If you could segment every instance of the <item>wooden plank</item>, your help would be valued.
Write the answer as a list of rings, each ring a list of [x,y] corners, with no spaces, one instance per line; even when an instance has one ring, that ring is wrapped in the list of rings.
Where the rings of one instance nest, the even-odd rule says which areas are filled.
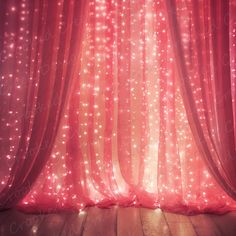
[[[87,215],[87,211],[85,210],[77,213],[73,213],[69,216],[67,218],[61,234],[60,236],[66,236],[68,235],[73,236],[78,235],[82,235],[84,227],[84,223],[86,220]]]
[[[188,216],[166,212],[164,212],[164,215],[172,235],[179,236],[197,236],[197,235],[193,226]]]
[[[118,209],[117,226],[117,235],[120,236],[142,236],[143,234],[141,220],[140,216],[140,212],[138,208],[128,207],[130,208],[120,208]]]
[[[154,210],[150,209],[142,208],[140,210],[142,224],[143,230],[145,236],[170,236],[171,234],[164,216],[163,217],[163,212],[159,209]]]
[[[211,215],[205,214],[198,214],[200,215],[190,216],[189,218],[193,225],[198,235],[203,236],[218,236],[222,235],[217,226],[214,222],[210,216]]]
[[[5,222],[9,219],[11,212],[10,210],[5,210],[7,211],[1,211],[0,214],[0,236],[3,236],[6,231],[6,227]]]
[[[31,235],[36,235],[41,236],[45,235],[56,236],[60,235],[63,229],[64,223],[65,225],[65,221],[69,216],[71,214],[67,213],[62,213],[58,214],[45,214],[44,216],[44,220],[40,226],[38,228],[37,225],[33,228],[32,229],[33,234]]]
[[[88,214],[86,211],[79,213],[66,213],[42,215],[38,214],[25,214],[15,210],[11,210],[0,213],[0,236],[16,235],[19,236],[36,235],[40,236],[47,235],[54,236],[59,235],[63,236],[70,235],[83,235],[87,236],[100,235],[107,235],[111,236],[115,235],[126,236],[138,236],[143,235],[147,236],[162,235],[189,236],[193,235],[206,236],[219,236],[223,235],[232,236],[236,236],[236,212],[232,212],[221,216],[206,214],[191,216],[187,216],[164,212],[164,213],[160,210],[153,210],[142,208],[119,208],[117,214],[116,207],[109,209],[100,209],[96,207],[89,208]],[[116,220],[117,222],[117,229],[116,226]]]
[[[0,211],[0,223],[1,225],[1,220],[3,220],[10,215],[12,210],[7,210],[3,211]]]
[[[86,236],[111,236],[115,236],[116,234],[116,220],[117,208],[113,207],[109,209],[103,209],[95,207],[92,207],[88,209],[88,211],[86,221],[84,226],[84,230],[83,235]]]
[[[12,210],[5,210],[7,211],[2,211],[0,214],[0,236],[3,236],[8,234],[8,235],[10,234],[9,230],[9,226],[11,221]]]
[[[7,218],[1,220],[1,236],[15,235],[19,236],[34,235],[36,234],[39,227],[40,227],[44,219],[44,215],[39,215],[25,214],[21,212],[14,210],[10,210]]]
[[[210,216],[214,222],[218,227],[220,234],[220,235],[235,236],[236,234],[236,212],[232,212],[222,215],[215,215],[211,214]]]

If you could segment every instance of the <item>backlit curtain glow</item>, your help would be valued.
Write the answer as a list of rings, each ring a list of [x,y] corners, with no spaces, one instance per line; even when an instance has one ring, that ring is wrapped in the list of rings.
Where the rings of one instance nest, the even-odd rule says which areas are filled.
[[[234,128],[232,98],[232,89],[234,86],[233,72],[229,71],[235,67],[233,59],[230,60],[230,35],[233,42],[235,36],[229,33],[229,28],[234,26],[233,17],[235,10],[234,2],[230,5],[228,1],[204,2],[188,2],[185,6],[189,9],[194,8],[194,12],[189,12],[189,16],[184,15],[185,9],[180,3],[176,8],[174,1],[168,1],[170,22],[171,24],[172,38],[177,40],[179,45],[176,48],[176,60],[180,75],[181,87],[183,91],[185,106],[196,143],[197,143],[203,157],[214,176],[229,195],[235,198],[236,194],[235,176],[236,170],[235,136]],[[186,38],[187,32],[191,32],[190,37]],[[233,43],[231,53],[231,57],[235,46]],[[179,21],[185,21],[185,24],[179,24]],[[172,5],[174,11],[170,11]],[[229,7],[232,9],[230,13]]]
[[[218,128],[219,121],[215,109],[217,91],[211,86],[217,77],[213,53],[215,49],[212,45],[215,35],[207,28],[212,20],[213,2],[209,0],[178,0],[174,1],[156,0],[89,0],[80,19],[85,26],[81,48],[73,46],[69,54],[72,59],[79,55],[80,60],[70,61],[66,55],[63,59],[68,62],[67,71],[73,65],[72,72],[65,76],[70,84],[65,96],[65,105],[51,154],[41,173],[28,193],[17,206],[25,210],[39,210],[82,209],[88,205],[108,206],[112,204],[142,206],[154,208],[158,207],[176,212],[188,213],[199,212],[223,212],[236,209],[236,204],[219,185],[219,180],[213,177],[209,162],[205,162],[194,131],[189,109],[186,110],[186,96],[179,67],[181,63],[185,63],[188,70],[188,81],[193,88],[194,99],[197,109],[196,115],[204,132],[212,132],[220,141],[222,133],[225,138],[222,142],[228,145],[227,134]],[[10,115],[1,120],[2,141],[5,147],[9,147],[11,140],[19,140],[24,121],[15,122],[15,118],[11,116],[11,112],[24,112],[21,107],[3,104],[3,113]],[[233,108],[231,114],[235,118],[234,106],[235,102],[235,44],[236,39],[235,0],[229,3],[229,40],[231,75],[226,78],[230,83]],[[1,189],[5,187],[12,166],[17,159],[16,152],[18,145],[11,146],[12,151],[1,148]],[[15,66],[6,71],[2,70],[1,75],[4,82],[0,84],[5,92],[9,86],[12,92],[0,94],[6,99],[18,92],[24,97],[26,89],[18,89],[18,80],[9,83],[4,79]],[[68,28],[72,22],[72,6],[76,1],[70,1],[67,7],[66,1],[54,1],[59,3],[58,11],[52,21],[56,21],[68,10]],[[16,59],[12,66],[18,63],[21,52],[11,50],[12,41],[8,40],[1,48],[9,50]],[[79,40],[72,40],[66,31],[67,38],[58,47],[67,47],[80,44]],[[173,19],[179,28],[181,42],[176,42],[173,33]],[[62,65],[56,63],[56,56],[52,50],[52,62],[59,71]],[[180,44],[183,48],[182,62],[176,52]],[[21,81],[24,87],[31,75],[23,75],[28,79]],[[60,13],[60,3],[67,9]],[[202,48],[202,58],[199,57],[199,44]],[[12,7],[4,10],[8,15],[12,11]],[[27,57],[34,68],[35,61]],[[202,89],[206,90],[207,96],[202,95]],[[57,97],[56,88],[51,87],[52,90]],[[176,19],[172,18],[175,10],[177,12]],[[73,30],[82,27],[75,24]],[[235,130],[230,130],[233,138]],[[40,45],[36,37],[35,44]],[[219,168],[225,166],[221,162]],[[3,39],[8,36],[3,34]],[[219,150],[220,155],[225,155]],[[45,24],[44,18],[41,24]],[[4,22],[9,22],[11,18]],[[32,168],[37,168],[32,164]]]

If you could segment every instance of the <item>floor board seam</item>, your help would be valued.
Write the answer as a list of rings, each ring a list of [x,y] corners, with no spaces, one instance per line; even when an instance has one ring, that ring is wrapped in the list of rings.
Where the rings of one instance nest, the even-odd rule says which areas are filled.
[[[171,231],[170,227],[169,222],[168,222],[164,212],[161,210],[163,217],[167,225],[169,230],[170,236],[174,236]]]
[[[220,227],[216,221],[215,220],[213,216],[210,217],[213,222],[219,231],[220,233],[220,235],[224,236],[224,235]]]
[[[64,222],[62,226],[60,231],[59,236],[62,236],[63,231],[65,227],[67,221],[67,217],[65,217]]]
[[[83,219],[81,226],[81,231],[80,236],[83,236],[84,231],[86,222],[87,220],[88,215],[88,211],[86,207],[86,213]]]
[[[192,221],[190,217],[188,215],[188,218],[193,228],[195,233],[196,233],[197,236],[200,236],[197,231],[197,230]]]
[[[146,234],[144,234],[143,223],[141,215],[141,208],[139,208],[139,216],[142,229],[143,236],[144,235]]]
[[[117,236],[118,234],[118,229],[117,224],[118,226],[117,222],[118,218],[118,207],[117,206],[113,207],[115,208],[115,235]]]

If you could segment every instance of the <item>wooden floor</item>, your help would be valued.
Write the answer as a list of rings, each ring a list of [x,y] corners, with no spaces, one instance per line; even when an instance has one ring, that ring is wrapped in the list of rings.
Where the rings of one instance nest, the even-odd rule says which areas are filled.
[[[0,235],[3,236],[11,235],[22,236],[34,235],[39,236],[70,236],[74,235],[95,236],[111,236],[115,235],[124,236],[139,236],[143,235],[150,236],[163,235],[167,236],[171,235],[182,236],[194,236],[198,235],[203,236],[219,236],[223,235],[228,236],[236,236],[236,212],[232,212],[221,216],[206,214],[191,216],[187,216],[165,212],[163,212],[159,209],[155,210],[140,208],[119,208],[115,206],[109,209],[100,209],[96,207],[92,207],[80,213],[41,214],[36,215],[26,214],[13,210],[0,213]]]

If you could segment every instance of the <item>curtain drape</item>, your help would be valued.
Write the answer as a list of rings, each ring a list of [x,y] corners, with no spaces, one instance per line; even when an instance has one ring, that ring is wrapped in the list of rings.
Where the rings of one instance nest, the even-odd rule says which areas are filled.
[[[236,199],[236,162],[235,139],[233,99],[235,92],[233,89],[235,85],[235,63],[234,59],[235,49],[235,1],[193,1],[183,2],[179,4],[174,1],[170,0],[167,5],[170,27],[175,46],[175,57],[180,75],[181,87],[182,92],[190,126],[195,140],[208,167],[218,182],[229,195]],[[187,16],[184,13],[186,9],[192,9]],[[183,20],[186,23],[182,24]],[[231,13],[229,8],[231,6]]]
[[[206,212],[222,213],[236,208],[234,175],[235,163],[235,136],[235,40],[236,31],[235,18],[235,1],[183,0],[134,0],[42,1],[1,1],[0,15],[1,89],[0,125],[1,159],[0,185],[1,195],[0,202],[2,208],[16,206],[26,211],[56,211],[64,209],[82,209],[86,206],[95,205],[106,207],[112,204],[142,206],[153,208],[159,207],[174,212],[181,212],[187,214]]]
[[[72,78],[77,71],[79,59],[79,51],[83,25],[85,19],[86,5],[86,1],[44,1],[40,0],[30,1],[1,1],[0,5],[1,11],[1,62],[0,66],[1,80],[0,136],[1,154],[1,185],[0,206],[2,210],[16,205],[30,190],[32,185],[44,166],[48,159],[53,146],[58,128],[63,112],[64,105],[67,98]]]

